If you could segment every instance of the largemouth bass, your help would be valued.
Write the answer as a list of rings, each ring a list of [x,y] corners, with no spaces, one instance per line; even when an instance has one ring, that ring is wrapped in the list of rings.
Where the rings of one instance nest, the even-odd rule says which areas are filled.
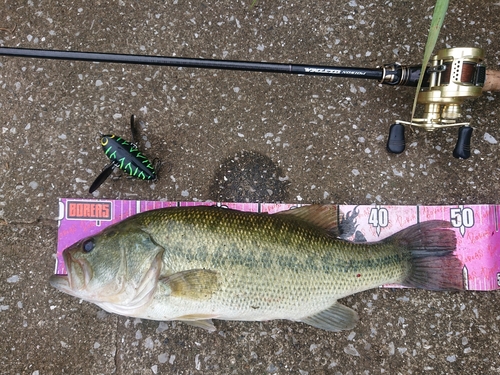
[[[337,224],[336,205],[312,205],[270,215],[244,212],[214,207],[194,207],[166,208],[140,213],[107,228],[98,234],[80,241],[63,252],[68,275],[52,275],[50,285],[68,294],[96,304],[106,311],[126,316],[164,321],[179,320],[214,331],[213,319],[255,321],[282,319],[301,322],[329,331],[352,329],[359,318],[355,311],[337,302],[340,298],[386,284],[398,283],[406,286],[436,290],[458,290],[463,289],[461,263],[453,254],[456,247],[456,238],[447,221],[429,221],[411,226],[382,241],[373,243],[353,243],[336,238]]]

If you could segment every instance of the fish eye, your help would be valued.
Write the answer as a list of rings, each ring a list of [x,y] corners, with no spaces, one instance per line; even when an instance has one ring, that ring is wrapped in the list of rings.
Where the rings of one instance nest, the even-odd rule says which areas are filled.
[[[94,241],[93,239],[89,239],[82,243],[82,248],[84,252],[89,253],[94,249],[95,245]]]

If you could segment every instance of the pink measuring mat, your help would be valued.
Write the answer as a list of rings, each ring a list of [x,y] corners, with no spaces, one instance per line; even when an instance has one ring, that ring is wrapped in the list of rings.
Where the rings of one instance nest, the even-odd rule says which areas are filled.
[[[456,254],[463,264],[463,278],[465,289],[483,291],[500,289],[500,238],[499,223],[500,205],[419,206],[339,205],[340,219],[343,224],[345,239],[356,241],[365,241],[372,242],[381,240],[413,224],[424,221],[437,219],[450,221],[456,233],[457,241]],[[63,250],[81,239],[97,233],[109,226],[137,213],[159,208],[183,206],[221,206],[242,211],[273,213],[299,206],[290,204],[251,203],[176,202],[121,200],[93,200],[62,198],[59,201],[59,222],[57,252],[55,274],[65,274],[66,270],[62,256]]]

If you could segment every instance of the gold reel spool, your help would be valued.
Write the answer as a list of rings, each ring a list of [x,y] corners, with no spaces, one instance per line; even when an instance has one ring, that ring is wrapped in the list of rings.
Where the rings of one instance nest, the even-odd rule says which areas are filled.
[[[481,96],[486,72],[485,67],[481,64],[484,58],[484,51],[479,48],[452,48],[440,50],[431,60],[431,64],[428,69],[429,75],[429,85],[419,91],[417,102],[424,105],[424,118],[414,118],[411,125],[422,127],[429,131],[448,126],[469,125],[469,123],[457,123],[457,119],[461,117],[461,105],[465,100]]]

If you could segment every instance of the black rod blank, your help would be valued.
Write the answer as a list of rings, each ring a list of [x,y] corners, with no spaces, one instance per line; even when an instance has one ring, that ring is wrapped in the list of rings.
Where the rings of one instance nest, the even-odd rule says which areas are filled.
[[[369,69],[365,68],[355,68],[331,66],[296,64],[288,64],[260,62],[190,58],[156,56],[144,55],[121,54],[71,51],[0,47],[0,56],[11,56],[31,58],[65,60],[97,62],[150,65],[213,69],[249,71],[276,73],[281,73],[354,78],[374,79],[382,81],[384,72],[382,68]]]

